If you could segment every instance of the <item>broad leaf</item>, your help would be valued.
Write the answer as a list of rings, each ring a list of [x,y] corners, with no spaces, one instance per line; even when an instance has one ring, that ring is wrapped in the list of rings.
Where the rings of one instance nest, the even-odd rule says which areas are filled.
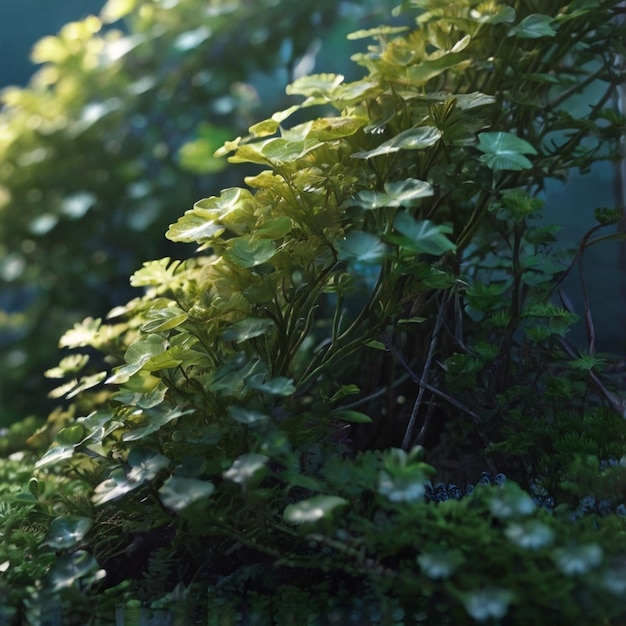
[[[83,539],[94,523],[91,518],[78,516],[64,516],[55,518],[50,524],[48,533],[44,543],[56,550],[62,550],[71,548]]]
[[[128,431],[122,437],[123,441],[138,441],[150,435],[169,423],[179,418],[192,412],[192,409],[183,410],[178,407],[167,411],[159,410],[147,410],[143,413],[144,419],[138,427]]]
[[[200,500],[204,500],[211,496],[215,489],[212,483],[193,478],[174,476],[170,476],[164,483],[159,490],[160,500],[166,508],[179,512],[191,505]]]
[[[297,79],[285,89],[288,95],[316,96],[320,96],[331,99],[334,90],[343,82],[344,76],[338,74],[324,73],[322,74],[315,74],[301,77]]]
[[[484,153],[479,159],[488,165],[492,170],[521,170],[533,167],[532,164],[523,154],[537,155],[537,150],[528,142],[511,133],[503,132],[483,132],[478,135],[479,139],[478,149]]]
[[[532,39],[544,37],[552,37],[556,35],[556,31],[553,27],[554,19],[548,15],[538,14],[531,14],[525,18],[516,26],[509,31],[508,36],[513,36],[524,39]]]
[[[268,239],[252,239],[249,237],[239,237],[229,241],[229,247],[225,254],[227,258],[237,265],[243,268],[251,268],[269,261],[274,255],[276,251],[276,246],[272,240]]]
[[[337,496],[327,495],[318,495],[287,506],[282,517],[287,521],[294,524],[313,523],[332,515],[337,508],[346,506],[349,502],[345,499]]]
[[[98,579],[104,577],[104,571],[99,570],[99,566],[95,558],[86,551],[82,550],[64,555],[57,558],[47,576],[48,582],[46,586],[48,590],[55,593],[71,587],[79,580],[92,573],[91,579]]]
[[[341,260],[375,264],[380,262],[386,255],[387,249],[384,243],[375,234],[364,232],[350,232],[345,238],[336,242],[337,252],[338,258]]]
[[[228,410],[230,416],[238,422],[245,425],[251,425],[263,423],[269,420],[269,416],[266,414],[256,410],[240,406],[231,406]]]
[[[400,150],[418,150],[427,148],[438,142],[442,135],[441,131],[437,127],[431,126],[423,126],[406,130],[375,148],[368,151],[360,151],[351,155],[356,158],[368,159],[374,157],[397,152]]]
[[[235,323],[222,333],[222,339],[225,341],[241,342],[269,333],[272,328],[274,328],[274,324],[271,320],[263,318],[247,318]]]
[[[208,219],[206,215],[199,214],[199,210],[193,209],[184,214],[176,223],[171,225],[166,233],[166,237],[172,241],[186,243],[204,243],[212,240],[220,236],[225,230],[224,226],[213,220]]]
[[[441,225],[437,225],[428,220],[424,220],[418,221],[407,212],[401,212],[396,217],[394,221],[394,227],[403,237],[399,238],[390,236],[389,239],[398,245],[400,249],[410,253],[417,253],[421,252],[438,256],[454,250],[457,246],[446,237],[447,233],[451,232],[451,228]]]
[[[341,421],[352,423],[372,423],[372,418],[367,415],[363,413],[351,410],[336,410],[331,413],[331,418]]]
[[[267,463],[269,459],[267,456],[255,453],[248,453],[239,457],[228,470],[223,473],[224,478],[233,482],[244,485],[250,484],[253,481],[258,480],[267,472]]]
[[[255,375],[246,380],[246,385],[252,389],[271,395],[282,396],[289,396],[296,392],[296,388],[293,383],[293,379],[283,377],[279,377],[268,380],[265,380],[265,374],[255,374]]]

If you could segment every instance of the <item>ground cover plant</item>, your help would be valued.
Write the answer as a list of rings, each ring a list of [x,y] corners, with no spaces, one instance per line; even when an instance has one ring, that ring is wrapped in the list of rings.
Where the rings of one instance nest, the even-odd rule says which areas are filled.
[[[64,334],[60,345],[72,350],[49,375],[65,380],[56,394],[75,403],[73,415],[37,464],[36,477],[62,469],[79,493],[50,524],[41,549],[57,555],[36,584],[64,610],[68,624],[106,618],[117,599],[180,613],[185,623],[281,623],[572,624],[583,615],[589,624],[619,624],[625,619],[626,477],[623,382],[609,355],[595,354],[591,309],[580,311],[590,338],[586,347],[570,344],[566,332],[578,319],[560,285],[588,248],[622,236],[611,227],[621,216],[611,208],[593,207],[598,222],[572,257],[555,249],[555,227],[540,222],[542,188],[547,179],[575,174],[598,159],[617,159],[625,120],[610,107],[623,33],[616,1],[497,2],[409,0],[398,9],[403,21],[352,34],[365,48],[352,58],[365,70],[363,78],[350,82],[335,73],[300,77],[287,88],[299,101],[250,127],[248,135],[226,142],[217,154],[247,168],[244,184],[198,201],[166,231],[170,241],[195,245],[198,253],[186,262],[167,258],[147,262],[130,279],[143,294],[111,312],[107,321],[89,318]],[[567,100],[594,81],[606,88],[583,119],[568,113]],[[107,355],[107,371],[90,370],[92,349]]]

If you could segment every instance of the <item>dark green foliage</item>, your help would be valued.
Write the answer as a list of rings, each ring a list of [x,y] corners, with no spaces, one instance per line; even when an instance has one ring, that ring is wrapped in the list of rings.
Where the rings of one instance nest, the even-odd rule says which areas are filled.
[[[603,240],[595,228],[583,239],[573,264],[554,249],[554,228],[538,223],[544,181],[617,155],[616,134],[602,114],[616,79],[609,58],[624,33],[614,17],[615,2],[544,2],[539,15],[535,3],[417,0],[403,3],[408,28],[383,26],[351,36],[375,41],[354,59],[367,70],[364,78],[350,83],[334,73],[299,77],[287,90],[304,101],[251,126],[248,135],[226,143],[216,154],[250,167],[244,184],[196,202],[166,233],[173,242],[197,244],[198,254],[184,263],[167,258],[145,263],[130,279],[144,293],[111,313],[109,323],[89,318],[63,335],[61,345],[77,350],[53,371],[70,379],[56,394],[77,402],[76,418],[66,423],[36,466],[41,473],[59,465],[86,482],[94,513],[73,513],[55,525],[77,534],[75,546],[64,545],[46,580],[68,605],[80,591],[105,599],[104,588],[124,584],[143,601],[192,611],[208,601],[209,623],[256,623],[271,615],[276,623],[330,623],[366,613],[373,623],[571,624],[584,614],[588,624],[619,624],[625,617],[624,399],[609,366],[613,357],[595,354],[590,310],[582,310],[590,340],[585,353],[567,341],[567,331],[577,318],[558,286],[587,248]],[[584,120],[567,113],[568,98],[593,79],[606,85],[606,93]],[[88,347],[104,352],[109,369],[90,370]],[[80,575],[60,587],[68,562]],[[612,216],[599,212],[600,229]]]

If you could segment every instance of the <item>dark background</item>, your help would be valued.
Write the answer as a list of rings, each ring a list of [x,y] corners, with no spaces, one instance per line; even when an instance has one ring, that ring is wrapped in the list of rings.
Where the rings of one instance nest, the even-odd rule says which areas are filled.
[[[36,68],[30,61],[30,52],[34,43],[44,36],[56,34],[65,23],[82,19],[90,14],[98,14],[106,0],[0,0],[0,87],[8,85],[25,85]]]

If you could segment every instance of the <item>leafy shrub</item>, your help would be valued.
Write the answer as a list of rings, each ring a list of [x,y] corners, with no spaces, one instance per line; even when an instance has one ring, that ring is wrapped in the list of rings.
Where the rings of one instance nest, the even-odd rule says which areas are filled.
[[[1,424],[7,425],[31,413],[43,416],[51,409],[41,372],[55,363],[59,334],[87,315],[101,316],[130,297],[127,278],[144,260],[167,254],[187,254],[162,238],[166,225],[202,194],[215,187],[218,171],[222,181],[229,180],[224,161],[210,156],[227,138],[245,131],[255,115],[268,114],[281,100],[264,88],[267,81],[285,85],[300,65],[315,62],[315,41],[348,27],[373,8],[368,1],[359,8],[350,2],[271,0],[237,3],[224,0],[176,2],[110,0],[99,16],[66,25],[57,36],[44,38],[34,47],[33,60],[42,66],[27,87],[4,89],[0,101],[0,282],[2,293],[0,320]],[[377,7],[385,6],[385,0],[376,0]]]
[[[544,2],[538,15],[534,3],[414,0],[402,6],[419,28],[383,26],[351,35],[376,42],[354,59],[367,70],[364,78],[350,83],[334,73],[299,77],[287,90],[305,100],[250,127],[248,136],[228,142],[217,154],[258,169],[245,177],[245,185],[196,202],[166,233],[173,242],[197,244],[199,254],[184,263],[167,258],[145,263],[130,282],[146,292],[110,314],[111,324],[89,318],[64,335],[63,346],[103,350],[112,369],[90,372],[87,351],[65,358],[54,373],[71,377],[58,391],[78,400],[80,416],[63,428],[37,465],[41,471],[60,463],[92,485],[93,524],[74,546],[65,544],[47,582],[66,599],[87,588],[102,589],[88,577],[105,568],[105,586],[133,584],[139,601],[161,600],[179,583],[187,590],[210,587],[210,614],[245,620],[260,609],[288,622],[289,609],[305,592],[311,615],[335,606],[340,617],[359,610],[389,623],[431,623],[570,624],[582,614],[594,625],[624,618],[624,462],[624,425],[623,400],[590,341],[587,354],[578,352],[565,337],[575,315],[554,297],[570,266],[553,249],[554,228],[533,222],[541,209],[539,195],[545,180],[617,155],[619,116],[604,110],[617,78],[608,59],[624,31],[615,19],[616,2]],[[591,80],[604,81],[607,92],[583,120],[566,110],[568,98]],[[86,578],[63,583],[68,562]],[[312,107],[322,107],[321,117],[307,116]],[[272,609],[271,596],[285,599]]]

